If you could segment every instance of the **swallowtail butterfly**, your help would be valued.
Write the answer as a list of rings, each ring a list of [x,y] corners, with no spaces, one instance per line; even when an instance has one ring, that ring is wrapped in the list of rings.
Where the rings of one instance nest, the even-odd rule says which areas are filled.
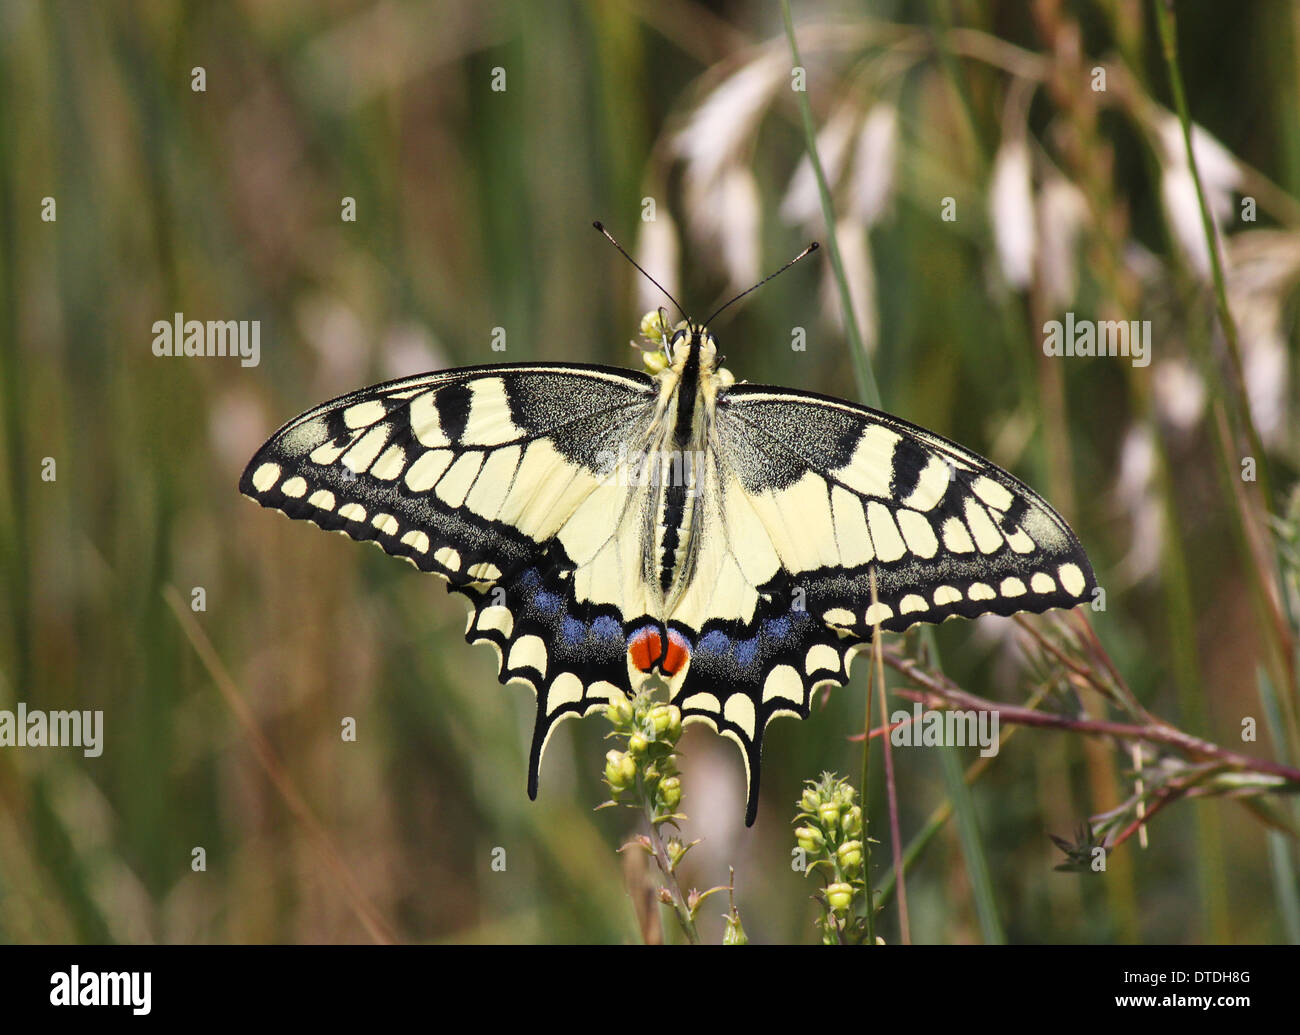
[[[1090,563],[1071,529],[1041,497],[1003,469],[936,434],[882,412],[820,394],[739,382],[721,364],[716,340],[705,325],[685,321],[669,330],[661,312],[648,314],[642,329],[661,348],[646,355],[647,372],[571,363],[482,365],[393,380],[326,402],[289,421],[258,450],[241,477],[240,491],[262,505],[367,542],[440,577],[471,603],[466,639],[496,648],[501,682],[524,681],[537,695],[527,792],[535,799],[543,752],[554,727],[661,677],[685,722],[702,721],[740,745],[748,776],[747,824],[756,816],[762,736],[775,716],[807,717],[817,687],[847,682],[852,655],[869,643],[874,627],[897,632],[919,622],[1075,606],[1097,585]]]

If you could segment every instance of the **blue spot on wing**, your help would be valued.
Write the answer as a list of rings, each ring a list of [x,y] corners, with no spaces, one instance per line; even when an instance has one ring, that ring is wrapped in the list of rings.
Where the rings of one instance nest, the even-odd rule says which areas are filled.
[[[551,613],[557,612],[562,606],[561,598],[557,594],[544,590],[540,590],[533,596],[532,603],[534,608],[540,612]]]
[[[704,635],[695,646],[696,653],[715,654],[725,653],[730,650],[733,640],[720,630],[714,630]]]
[[[747,668],[752,665],[758,655],[758,637],[742,641],[735,641],[733,649],[737,663],[742,667]]]
[[[750,668],[758,658],[759,648],[759,637],[755,636],[745,640],[737,640],[723,631],[715,629],[702,636],[695,647],[695,655],[728,657],[741,668]]]
[[[778,618],[765,620],[763,624],[763,635],[769,638],[779,640],[786,638],[790,632],[792,627],[789,618]]]

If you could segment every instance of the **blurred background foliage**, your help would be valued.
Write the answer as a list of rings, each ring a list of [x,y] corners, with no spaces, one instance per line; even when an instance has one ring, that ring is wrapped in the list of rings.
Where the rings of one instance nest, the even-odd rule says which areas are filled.
[[[599,217],[698,315],[827,232],[806,160],[779,6],[755,1],[87,3],[0,1],[0,707],[104,709],[105,753],[0,749],[0,938],[7,941],[360,942],[372,936],[327,851],[288,807],[218,685],[222,668],[388,937],[403,941],[620,942],[639,936],[616,849],[632,829],[626,810],[601,811],[604,720],[565,724],[553,739],[536,804],[524,792],[532,706],[527,690],[498,686],[491,652],[463,644],[464,604],[404,564],[252,506],[234,488],[243,464],[279,423],[318,402],[371,381],[453,365],[538,359],[630,364],[638,314],[661,300],[589,227]],[[1195,734],[1282,760],[1295,749],[1294,728],[1270,735],[1257,682],[1269,655],[1212,430],[1219,340],[1204,245],[1151,6],[1133,0],[795,2],[794,14],[855,307],[887,408],[984,453],[1041,489],[1080,532],[1109,596],[1093,624],[1143,704]],[[1051,840],[1126,796],[1128,758],[1105,743],[1027,729],[1008,744],[973,789],[1000,924],[1013,942],[1275,941],[1293,937],[1284,906],[1295,854],[1230,800],[1176,804],[1113,855],[1105,875],[1061,873]],[[1179,42],[1203,178],[1220,222],[1248,395],[1280,501],[1296,472],[1294,297],[1300,266],[1300,18],[1292,2],[1179,4]],[[684,880],[707,888],[736,867],[737,904],[753,941],[816,941],[810,883],[790,868],[791,818],[802,781],[826,769],[858,774],[866,666],[807,720],[769,730],[759,823],[743,828],[742,767],[732,745],[695,726],[684,739],[687,835],[702,838]],[[824,258],[777,279],[713,328],[738,377],[852,396],[853,366]],[[908,875],[916,941],[980,941],[966,858],[949,824]],[[984,696],[1023,700],[1027,678],[1012,624],[989,618],[937,630],[947,675]],[[1151,320],[1154,361],[1043,358],[1041,325],[1070,309],[1081,318]],[[261,321],[262,363],[154,357],[151,324],[173,315]],[[946,794],[933,752],[896,750],[904,838]],[[207,591],[191,636],[163,593]],[[1240,744],[1242,716],[1261,718],[1259,743]],[[720,938],[722,905],[703,916],[705,937]],[[357,742],[340,739],[342,717],[356,717]],[[807,329],[807,351],[791,350],[792,328]]]

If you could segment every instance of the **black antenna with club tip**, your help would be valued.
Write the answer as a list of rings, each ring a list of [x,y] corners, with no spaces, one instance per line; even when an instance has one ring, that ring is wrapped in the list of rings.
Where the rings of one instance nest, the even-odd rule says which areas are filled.
[[[737,295],[723,305],[706,320],[702,322],[704,326],[708,326],[722,312],[737,301],[765,284],[772,279],[785,271],[819,247],[818,242],[813,241],[800,254],[776,271],[764,278],[756,284]]]
[[[684,320],[689,320],[680,304],[659,282],[644,270],[619,243],[599,220],[593,222],[593,227],[607,238],[614,246],[635,268],[669,298],[678,309]],[[665,334],[667,330],[665,321]]]

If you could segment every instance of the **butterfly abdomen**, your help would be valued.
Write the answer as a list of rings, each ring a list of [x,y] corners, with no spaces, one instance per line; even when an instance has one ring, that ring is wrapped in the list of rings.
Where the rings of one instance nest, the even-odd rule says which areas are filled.
[[[667,600],[675,586],[684,582],[689,575],[690,540],[697,496],[695,482],[703,466],[700,462],[702,437],[700,422],[703,412],[699,399],[701,379],[698,333],[694,338],[674,390],[675,411],[673,415],[670,448],[659,456],[655,468],[658,478],[656,486],[660,496],[655,531],[660,589]]]
[[[691,515],[687,506],[687,494],[684,482],[677,480],[669,483],[664,490],[661,516],[656,531],[660,546],[660,588],[666,596],[673,586],[678,566],[678,558],[684,541],[690,534]]]

